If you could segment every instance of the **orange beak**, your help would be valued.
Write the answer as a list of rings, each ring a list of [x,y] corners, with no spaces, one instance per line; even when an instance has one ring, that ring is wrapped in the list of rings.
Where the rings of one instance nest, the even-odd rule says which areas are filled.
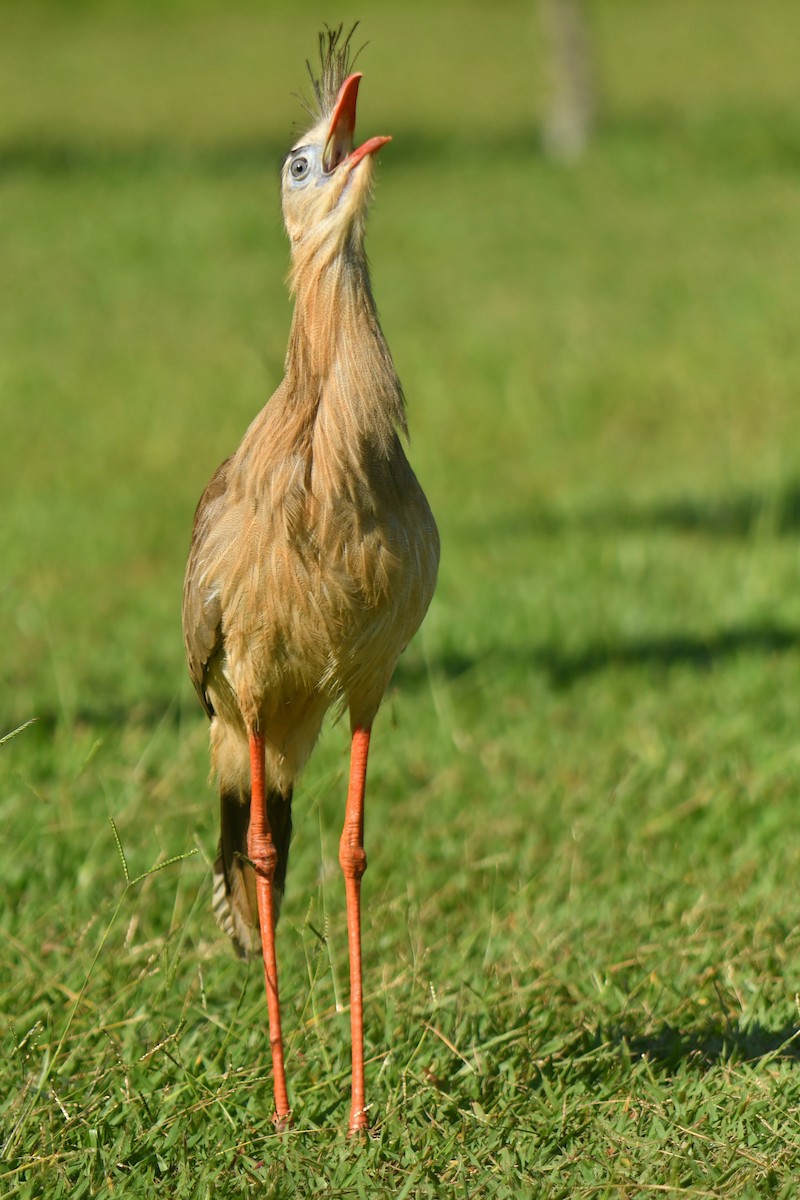
[[[354,150],[353,141],[356,118],[356,103],[361,73],[354,73],[345,80],[338,93],[323,155],[323,168],[326,173],[332,173],[345,159],[353,167],[366,156],[376,152],[385,144],[390,141],[390,137],[373,137]]]

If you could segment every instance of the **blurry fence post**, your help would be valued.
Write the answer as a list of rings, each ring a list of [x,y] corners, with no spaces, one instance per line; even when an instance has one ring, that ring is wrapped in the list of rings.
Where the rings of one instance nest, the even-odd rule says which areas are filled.
[[[545,63],[548,79],[546,106],[542,124],[542,143],[547,154],[562,162],[575,162],[585,151],[595,123],[597,104],[595,72],[583,0],[539,0],[540,17],[545,43]]]

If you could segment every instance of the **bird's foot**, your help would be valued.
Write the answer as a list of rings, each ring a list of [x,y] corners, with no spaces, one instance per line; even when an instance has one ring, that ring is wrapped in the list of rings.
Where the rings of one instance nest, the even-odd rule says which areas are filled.
[[[365,1108],[351,1112],[348,1130],[349,1137],[356,1137],[360,1135],[366,1135],[369,1131],[369,1124]]]
[[[291,1130],[294,1126],[292,1111],[288,1109],[284,1114],[280,1115],[277,1111],[273,1114],[272,1121],[277,1133],[282,1134]]]

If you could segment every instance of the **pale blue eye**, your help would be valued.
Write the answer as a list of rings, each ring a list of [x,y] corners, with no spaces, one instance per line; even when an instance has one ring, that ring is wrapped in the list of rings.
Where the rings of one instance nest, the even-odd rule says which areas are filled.
[[[310,165],[309,159],[304,155],[299,155],[292,159],[289,170],[293,179],[299,181],[305,179],[309,173]]]

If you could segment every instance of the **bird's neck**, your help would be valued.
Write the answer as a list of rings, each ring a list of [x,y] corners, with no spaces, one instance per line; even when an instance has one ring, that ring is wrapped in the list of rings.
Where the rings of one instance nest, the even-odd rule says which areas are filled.
[[[406,430],[403,393],[380,325],[372,293],[366,259],[359,240],[353,240],[341,252],[322,260],[322,254],[305,261],[298,255],[293,263],[291,282],[296,298],[285,365],[285,393],[288,403],[306,407],[315,424],[315,435],[326,436],[354,448],[367,445],[374,452],[387,454],[396,440],[396,429]]]

